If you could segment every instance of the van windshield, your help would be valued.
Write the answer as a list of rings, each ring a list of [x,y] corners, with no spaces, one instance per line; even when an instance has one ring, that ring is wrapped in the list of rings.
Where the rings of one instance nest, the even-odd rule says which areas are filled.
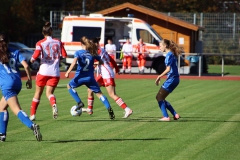
[[[73,26],[73,37],[72,41],[75,42],[79,42],[82,37],[85,36],[89,38],[90,39],[97,37],[101,37],[101,27],[85,27]]]

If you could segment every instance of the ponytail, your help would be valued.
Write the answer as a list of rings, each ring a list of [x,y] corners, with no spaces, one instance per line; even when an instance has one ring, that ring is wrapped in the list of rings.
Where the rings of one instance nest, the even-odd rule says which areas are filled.
[[[80,40],[81,43],[86,46],[86,50],[88,50],[91,54],[93,56],[98,56],[98,49],[94,42],[89,40],[87,37],[83,36]]]
[[[181,53],[183,53],[184,52],[182,47],[179,46],[171,40],[163,39],[161,43],[165,44],[167,49],[170,49],[177,58]]]
[[[1,33],[0,36],[0,61],[4,64],[8,63],[9,61],[9,52],[7,50],[8,45],[9,41],[9,38],[7,34]]]

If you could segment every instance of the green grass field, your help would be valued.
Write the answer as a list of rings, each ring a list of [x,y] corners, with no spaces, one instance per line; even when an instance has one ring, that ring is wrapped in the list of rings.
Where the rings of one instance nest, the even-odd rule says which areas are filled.
[[[227,75],[235,75],[240,76],[240,65],[224,65],[224,74]],[[210,74],[220,74],[221,76],[222,70],[222,66],[220,65],[208,65],[208,69],[209,67],[208,72]]]
[[[37,119],[35,122],[40,125],[43,138],[43,142],[37,142],[31,130],[26,127],[10,112],[10,117],[6,142],[0,143],[0,160],[7,160],[14,159],[21,160],[25,160],[29,159],[34,160],[70,160],[74,159],[87,160],[121,160],[125,159],[132,160],[214,160],[239,159],[240,155],[240,112],[239,108],[240,100],[240,83],[237,81],[232,81],[182,80],[180,84],[176,89],[167,99],[182,117],[179,121],[163,122],[156,121],[161,117],[161,113],[155,99],[155,96],[159,88],[155,86],[154,80],[117,80],[117,92],[122,98],[134,111],[133,115],[127,119],[122,119],[123,114],[123,110],[117,106],[113,100],[109,99],[115,113],[116,119],[112,121],[108,116],[108,112],[96,97],[94,113],[91,117],[85,113],[79,117],[71,117],[69,110],[75,103],[67,91],[66,86],[68,80],[61,80],[59,86],[55,92],[59,110],[59,116],[57,120],[53,119],[50,105],[44,94],[37,112]],[[29,114],[30,110],[30,106],[34,90],[26,90],[24,87],[19,96],[19,99],[23,110]],[[77,88],[77,90],[86,106],[87,99],[86,87]],[[103,93],[107,93],[103,87]]]

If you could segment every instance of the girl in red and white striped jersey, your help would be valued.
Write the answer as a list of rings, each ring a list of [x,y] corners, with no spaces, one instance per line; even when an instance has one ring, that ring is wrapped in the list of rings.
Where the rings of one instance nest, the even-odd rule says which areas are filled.
[[[119,73],[119,70],[117,65],[113,58],[109,56],[105,50],[101,48],[99,48],[99,55],[101,56],[101,59],[104,63],[102,65],[98,65],[99,74],[96,78],[97,83],[98,81],[99,86],[101,86],[105,87],[109,95],[121,108],[125,110],[125,114],[124,114],[123,118],[128,118],[133,112],[122,99],[121,97],[120,97],[116,94],[114,77],[115,77],[113,69],[110,66],[110,62],[112,63],[116,71],[116,73]],[[88,89],[88,109],[85,109],[90,115],[93,114],[93,104],[94,100],[93,93],[92,91]],[[92,41],[99,47],[99,38],[96,38]]]
[[[53,114],[53,118],[56,119],[58,115],[58,111],[56,103],[56,98],[54,94],[54,91],[60,79],[60,68],[59,70],[60,57],[65,58],[67,57],[67,54],[65,50],[61,41],[52,37],[52,30],[51,23],[47,21],[43,27],[42,32],[43,36],[44,34],[44,39],[41,40],[36,43],[36,49],[33,55],[32,56],[31,61],[32,63],[38,59],[36,58],[41,58],[41,64],[38,72],[36,78],[36,88],[34,96],[31,105],[31,109],[30,118],[31,120],[35,120],[36,116],[36,111],[40,102],[40,99],[43,92],[45,85],[46,87],[46,95],[50,102],[52,109]]]

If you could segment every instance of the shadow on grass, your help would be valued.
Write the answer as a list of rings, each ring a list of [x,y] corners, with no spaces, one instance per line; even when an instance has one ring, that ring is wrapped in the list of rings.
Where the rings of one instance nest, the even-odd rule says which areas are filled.
[[[55,141],[49,140],[53,142],[51,143],[63,143],[78,142],[105,142],[118,141],[122,142],[123,141],[157,141],[166,139],[170,139],[168,138],[128,138],[130,139],[124,138],[120,138],[118,139],[114,138],[111,138],[107,139],[87,139],[71,140],[57,140]]]

